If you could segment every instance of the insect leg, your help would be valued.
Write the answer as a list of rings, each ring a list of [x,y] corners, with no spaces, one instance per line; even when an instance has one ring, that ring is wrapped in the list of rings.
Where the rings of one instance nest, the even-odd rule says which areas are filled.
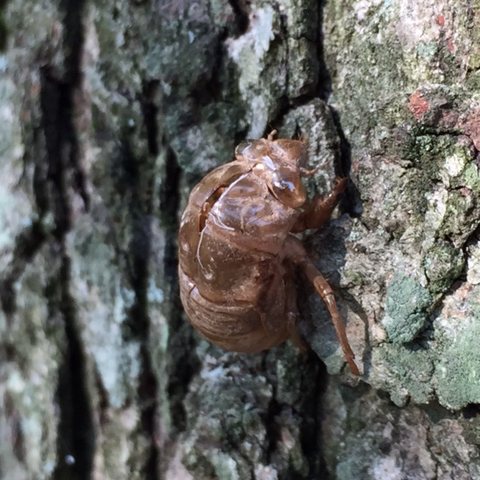
[[[286,312],[287,329],[289,333],[290,339],[295,346],[302,352],[306,352],[309,348],[307,343],[300,334],[297,323],[299,318],[299,314],[297,302],[297,292],[296,287],[291,279],[292,279],[293,272],[292,271],[286,284],[286,301],[285,308]]]
[[[278,132],[276,131],[278,130],[274,129],[268,134],[267,139],[269,141],[273,141]]]
[[[323,276],[315,267],[312,262],[302,266],[303,270],[324,302],[331,316],[334,327],[346,360],[353,374],[359,375],[360,373],[354,360],[355,356],[349,344],[344,325],[338,311],[334,295],[330,286]]]
[[[331,316],[336,333],[338,339],[346,360],[353,374],[360,375],[358,368],[354,360],[355,356],[350,346],[346,333],[344,325],[337,307],[333,291],[328,283],[321,273],[315,266],[309,257],[300,241],[294,235],[287,238],[285,246],[285,252],[287,257],[298,266],[300,267],[324,302]]]
[[[318,229],[329,219],[334,209],[338,203],[342,194],[346,188],[348,179],[344,177],[342,178],[337,178],[334,186],[331,192],[325,197],[315,197],[307,209],[301,215],[292,229],[292,232],[300,232],[309,229]]]

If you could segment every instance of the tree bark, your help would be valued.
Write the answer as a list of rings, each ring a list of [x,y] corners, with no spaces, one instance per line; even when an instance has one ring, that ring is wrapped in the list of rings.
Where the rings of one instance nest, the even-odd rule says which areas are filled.
[[[167,1],[10,0],[0,3],[0,232],[0,479],[186,479],[480,479],[480,124],[480,4],[476,1],[334,1]],[[327,193],[335,176],[350,174],[351,184],[336,216],[323,231],[309,233],[304,240],[317,265],[332,285],[363,375],[360,380],[349,375],[326,310],[301,275],[298,280],[301,331],[313,349],[304,356],[289,343],[257,356],[226,353],[201,340],[190,328],[179,303],[176,267],[176,234],[180,214],[192,186],[209,170],[232,159],[234,148],[244,138],[260,138],[275,127],[281,137],[306,138],[311,166],[321,167],[309,184],[310,192]]]

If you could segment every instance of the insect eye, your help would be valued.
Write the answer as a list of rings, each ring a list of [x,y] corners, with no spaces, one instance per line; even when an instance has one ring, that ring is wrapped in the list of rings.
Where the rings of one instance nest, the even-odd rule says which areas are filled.
[[[271,181],[271,189],[273,194],[279,201],[288,206],[293,208],[297,208],[304,204],[306,197],[306,192],[299,175],[292,172],[279,172],[277,171],[272,174]]]
[[[282,176],[277,172],[275,172],[272,177],[272,183],[276,190],[292,192],[295,190],[295,183],[287,178],[286,178]]]

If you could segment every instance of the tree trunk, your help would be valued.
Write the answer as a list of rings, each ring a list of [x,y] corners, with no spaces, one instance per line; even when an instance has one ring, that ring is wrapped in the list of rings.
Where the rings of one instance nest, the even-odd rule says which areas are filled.
[[[480,479],[480,133],[480,5],[478,1],[328,1],[168,1],[9,0],[0,4],[0,156],[0,477],[7,479],[178,479],[343,479]],[[315,261],[332,285],[363,375],[359,380],[348,373],[326,310],[301,275],[297,278],[302,316],[300,328],[313,350],[304,356],[288,343],[258,356],[226,353],[201,340],[188,324],[179,303],[176,267],[176,235],[179,217],[191,187],[210,169],[232,159],[234,146],[245,138],[260,138],[275,127],[281,136],[307,139],[311,166],[321,166],[308,188],[325,194],[336,175],[350,175],[352,180],[337,215],[324,230],[306,235],[305,242]]]

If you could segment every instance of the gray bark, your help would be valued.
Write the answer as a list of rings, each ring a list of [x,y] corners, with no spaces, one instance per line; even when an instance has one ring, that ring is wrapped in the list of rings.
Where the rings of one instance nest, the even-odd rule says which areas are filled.
[[[0,478],[11,479],[355,479],[480,479],[480,229],[480,4],[476,1],[311,1],[163,1],[11,0],[0,5],[0,270]],[[361,379],[352,378],[345,366],[326,310],[302,277],[298,277],[301,330],[313,349],[304,356],[289,343],[260,355],[246,356],[222,352],[199,338],[190,327],[179,304],[176,268],[176,234],[179,216],[191,188],[210,168],[231,160],[235,145],[247,137],[259,138],[275,127],[283,137],[306,137],[312,166],[322,166],[309,186],[311,192],[327,193],[335,175],[351,174],[352,182],[337,214],[326,229],[304,237],[313,259],[332,284],[363,374]]]

